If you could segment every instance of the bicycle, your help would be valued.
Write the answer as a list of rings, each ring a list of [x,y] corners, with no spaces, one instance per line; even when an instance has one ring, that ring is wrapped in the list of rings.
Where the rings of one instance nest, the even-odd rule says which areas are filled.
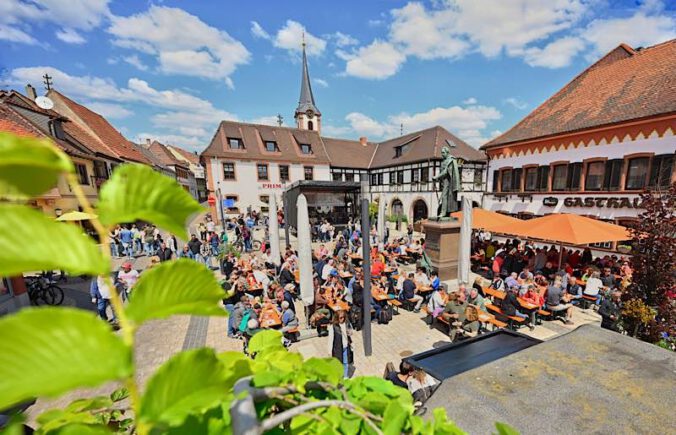
[[[233,242],[233,246],[240,252],[244,252],[244,242],[242,238],[238,238]],[[255,239],[251,241],[251,251],[255,252],[260,251],[262,246],[261,241]]]
[[[26,277],[27,288],[29,297],[32,304],[37,306],[42,305],[62,305],[64,298],[64,292],[60,287],[56,285],[54,280],[52,280],[52,273],[46,273],[44,272],[37,276]]]

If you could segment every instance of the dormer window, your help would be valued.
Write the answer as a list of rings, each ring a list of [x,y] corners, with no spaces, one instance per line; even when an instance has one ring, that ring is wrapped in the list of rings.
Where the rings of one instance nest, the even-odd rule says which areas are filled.
[[[243,150],[244,148],[244,144],[241,138],[228,138],[228,140],[229,148],[233,150]]]
[[[276,142],[274,141],[266,141],[264,142],[266,151],[271,152],[278,152],[280,151]]]
[[[309,144],[300,144],[301,153],[307,155],[313,154],[311,145]]]
[[[406,144],[399,146],[395,147],[395,158],[401,157],[403,154],[407,152],[410,147],[410,144]]]

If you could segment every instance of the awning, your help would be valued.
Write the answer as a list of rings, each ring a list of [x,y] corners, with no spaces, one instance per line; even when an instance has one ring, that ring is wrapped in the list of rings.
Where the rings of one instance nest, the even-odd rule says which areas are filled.
[[[499,213],[479,208],[472,208],[472,229],[485,229],[491,231],[497,227],[502,227],[521,223],[521,220]],[[463,212],[459,211],[450,215],[462,221]]]
[[[79,221],[95,219],[97,217],[96,215],[78,211],[72,211],[67,213],[66,213],[56,219],[58,221]]]

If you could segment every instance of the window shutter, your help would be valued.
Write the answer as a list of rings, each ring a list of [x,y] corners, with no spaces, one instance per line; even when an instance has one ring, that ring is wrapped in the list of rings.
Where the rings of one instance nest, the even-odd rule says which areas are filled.
[[[566,184],[567,190],[575,191],[579,190],[581,178],[582,164],[581,162],[577,162],[569,165],[568,169],[567,178],[567,182]]]
[[[541,191],[547,191],[548,189],[549,170],[549,166],[540,166],[538,169],[538,190]]]
[[[517,168],[512,171],[512,186],[511,191],[516,192],[520,192],[521,190],[521,182],[522,168]]]
[[[613,159],[606,162],[604,177],[603,190],[607,190],[611,191],[620,189],[620,181],[622,169],[624,163],[624,159]]]
[[[492,187],[492,191],[494,192],[498,192],[498,185],[499,181],[500,173],[498,170],[494,170],[493,172]]]

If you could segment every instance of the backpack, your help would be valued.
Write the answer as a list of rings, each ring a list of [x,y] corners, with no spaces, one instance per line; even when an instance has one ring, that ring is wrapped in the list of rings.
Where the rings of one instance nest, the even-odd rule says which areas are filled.
[[[248,322],[251,316],[251,310],[247,310],[244,314],[238,328],[240,332],[245,332],[248,326]]]
[[[385,309],[383,309],[378,313],[378,317],[377,320],[378,324],[388,324],[390,320],[391,319],[388,319],[387,313]]]

